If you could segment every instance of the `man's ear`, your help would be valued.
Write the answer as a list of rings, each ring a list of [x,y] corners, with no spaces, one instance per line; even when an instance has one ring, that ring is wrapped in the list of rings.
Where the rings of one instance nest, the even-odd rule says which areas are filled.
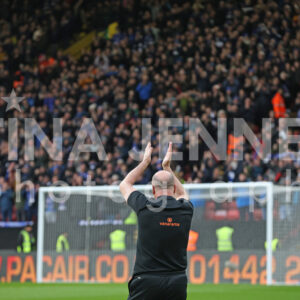
[[[155,187],[153,185],[152,188],[153,195],[155,195]]]

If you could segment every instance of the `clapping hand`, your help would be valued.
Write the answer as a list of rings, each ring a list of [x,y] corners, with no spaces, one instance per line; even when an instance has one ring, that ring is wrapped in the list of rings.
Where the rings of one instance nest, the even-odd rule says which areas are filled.
[[[167,152],[162,163],[162,166],[164,170],[167,170],[171,168],[170,166],[172,158],[172,142],[170,142],[168,148]]]
[[[151,143],[149,142],[146,147],[144,153],[143,161],[147,162],[149,164],[151,161],[151,156],[153,149],[151,146]]]

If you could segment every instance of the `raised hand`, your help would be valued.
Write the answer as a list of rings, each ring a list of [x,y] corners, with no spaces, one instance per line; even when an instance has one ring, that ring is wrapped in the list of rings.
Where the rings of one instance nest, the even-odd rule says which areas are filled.
[[[125,201],[128,201],[128,199],[131,193],[136,190],[133,185],[142,176],[144,172],[148,167],[151,161],[151,156],[153,148],[151,147],[151,143],[149,142],[146,147],[144,153],[143,160],[132,170],[127,175],[122,181],[120,184],[120,191],[125,199]]]
[[[150,163],[151,161],[151,156],[153,149],[151,146],[151,143],[149,142],[146,147],[144,153],[143,161],[148,162],[146,163]]]
[[[169,145],[167,152],[162,163],[162,166],[164,170],[170,169],[170,166],[172,158],[172,142],[170,142]]]

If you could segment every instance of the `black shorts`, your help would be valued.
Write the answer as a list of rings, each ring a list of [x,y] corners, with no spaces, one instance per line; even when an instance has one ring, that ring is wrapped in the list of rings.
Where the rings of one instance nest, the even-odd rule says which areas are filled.
[[[129,296],[127,300],[185,300],[186,300],[187,294],[187,278],[186,274],[167,275],[149,274],[144,274],[135,276],[128,282]]]

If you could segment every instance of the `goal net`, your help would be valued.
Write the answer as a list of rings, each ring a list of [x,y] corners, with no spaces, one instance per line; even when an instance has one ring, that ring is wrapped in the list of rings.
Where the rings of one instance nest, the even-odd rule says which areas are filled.
[[[272,284],[285,284],[289,285],[294,284],[300,285],[300,188],[296,186],[274,186],[274,199],[273,197],[274,213],[271,222],[273,221],[273,273]]]
[[[186,184],[185,187],[194,206],[194,215],[192,223],[188,248],[188,267],[187,274],[190,282],[195,284],[232,282],[236,283],[269,284],[280,283],[295,284],[300,282],[300,266],[299,245],[300,241],[299,200],[297,187],[287,191],[268,182],[241,183]],[[44,187],[39,190],[37,268],[37,282],[74,282],[125,283],[130,278],[134,264],[137,235],[137,217],[124,201],[117,186],[83,186],[81,187]],[[150,202],[153,201],[151,185],[141,185],[135,187],[147,196]],[[277,238],[278,242],[274,249],[274,242]],[[224,236],[229,244],[224,242]]]

